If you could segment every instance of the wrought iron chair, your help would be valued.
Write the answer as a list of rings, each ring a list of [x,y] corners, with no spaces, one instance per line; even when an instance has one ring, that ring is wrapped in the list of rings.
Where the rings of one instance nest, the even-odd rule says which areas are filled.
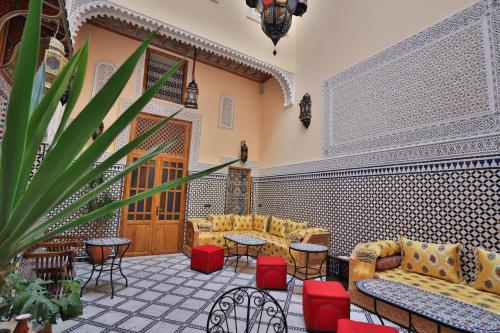
[[[226,292],[218,298],[211,308],[207,321],[206,333],[236,333],[240,332],[245,333],[259,333],[262,326],[263,332],[288,333],[286,317],[279,303],[267,292],[263,290],[250,287],[237,287]]]

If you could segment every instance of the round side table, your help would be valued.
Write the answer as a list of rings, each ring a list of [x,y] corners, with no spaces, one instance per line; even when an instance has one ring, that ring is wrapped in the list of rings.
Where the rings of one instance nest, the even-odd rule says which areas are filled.
[[[124,238],[108,237],[110,238],[103,238],[93,239],[85,241],[86,250],[88,251],[89,247],[100,247],[102,256],[104,259],[104,247],[112,247],[114,250],[114,254],[112,257],[110,264],[108,260],[101,263],[92,263],[92,271],[90,276],[81,289],[80,297],[82,295],[84,289],[89,282],[92,278],[95,271],[100,271],[96,279],[96,286],[98,285],[98,281],[103,271],[110,271],[110,278],[112,293],[110,298],[114,298],[113,271],[118,269],[120,273],[125,280],[125,286],[128,287],[128,281],[123,272],[121,266],[122,260],[124,255],[130,246],[132,242],[130,239]],[[125,246],[124,250],[120,252],[120,247]],[[117,257],[119,257],[118,262],[115,262]]]
[[[293,279],[297,278],[297,272],[305,275],[304,280],[314,279],[318,277],[322,280],[322,269],[327,257],[328,253],[328,247],[323,245],[307,243],[290,243],[289,248],[289,253],[293,261],[294,265],[294,272],[291,279],[287,282],[290,283]],[[322,261],[320,265],[319,269],[313,267],[309,267],[309,256],[312,252],[312,254],[324,253],[325,257]],[[305,266],[298,266],[295,258],[292,253],[292,250],[303,253],[305,253]],[[315,276],[308,278],[310,270]]]

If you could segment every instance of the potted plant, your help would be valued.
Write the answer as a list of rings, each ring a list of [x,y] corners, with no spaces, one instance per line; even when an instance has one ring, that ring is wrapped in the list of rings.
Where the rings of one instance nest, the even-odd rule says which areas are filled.
[[[91,212],[106,206],[114,202],[115,201],[112,194],[108,188],[103,192],[90,200],[87,205],[87,212]],[[111,251],[111,247],[98,247],[88,246],[88,252],[91,262],[95,264],[101,264],[109,258]],[[106,215],[96,218],[92,223],[92,229],[97,230],[97,237],[99,238],[103,237],[103,230],[106,223],[115,218],[115,212],[111,211]],[[98,177],[89,184],[89,190],[92,190],[104,183],[105,180],[103,174]]]
[[[83,305],[80,299],[80,281],[59,281],[62,285],[62,292],[57,298],[49,292],[46,287],[51,281],[37,279],[33,281],[29,281],[17,273],[12,273],[5,279],[4,289],[2,294],[3,302],[0,308],[0,318],[8,320],[20,315],[30,314],[34,330],[43,333],[52,333],[52,324],[56,324],[56,320],[58,316],[64,321],[82,315],[83,311]]]
[[[24,27],[16,62],[12,88],[8,103],[4,137],[0,149],[0,291],[5,283],[6,277],[13,269],[16,257],[31,246],[60,234],[69,229],[86,224],[134,202],[142,200],[185,184],[190,181],[210,174],[233,164],[236,160],[165,183],[127,198],[110,203],[105,206],[79,216],[69,222],[60,223],[118,181],[176,143],[177,139],[154,147],[122,170],[90,191],[84,191],[87,184],[98,177],[131,152],[182,110],[177,111],[100,162],[96,164],[106,150],[179,68],[180,64],[175,65],[170,69],[126,110],[94,141],[88,144],[90,138],[116,102],[145,51],[156,33],[152,33],[118,69],[102,88],[77,115],[72,121],[68,122],[84,85],[87,68],[89,43],[85,42],[70,58],[68,62],[52,82],[51,86],[42,96],[34,90],[40,40],[42,0],[30,0],[28,13]],[[32,167],[61,97],[65,94],[69,85],[69,92],[64,111],[53,139],[43,160],[39,163],[37,171],[31,177]],[[50,218],[46,215],[78,193],[83,193],[77,199],[69,203]]]

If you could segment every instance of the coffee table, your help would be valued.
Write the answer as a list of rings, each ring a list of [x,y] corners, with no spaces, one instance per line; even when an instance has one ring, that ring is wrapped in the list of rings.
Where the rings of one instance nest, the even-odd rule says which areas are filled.
[[[430,292],[408,285],[395,281],[380,279],[360,280],[355,284],[360,292],[374,298],[374,310],[383,324],[382,318],[377,310],[377,301],[381,301],[387,303],[403,310],[409,312],[409,319],[408,332],[417,332],[412,322],[412,316],[417,315],[435,322],[437,326],[437,333],[441,332],[441,327],[444,326],[462,332],[487,333],[500,332],[500,315],[496,314],[485,309],[456,300],[452,298]]]
[[[294,272],[291,279],[286,283],[288,284],[297,277],[297,272],[305,275],[304,280],[314,279],[318,277],[322,280],[322,268],[327,258],[328,251],[328,247],[323,245],[318,244],[306,243],[290,243],[289,248],[289,253],[293,261],[294,265]],[[312,254],[324,253],[325,257],[322,261],[320,265],[319,269],[313,267],[309,267],[309,256],[312,252]],[[306,258],[305,262],[305,266],[298,266],[295,259],[291,251],[293,250],[299,252],[305,253]],[[308,276],[310,271],[315,275],[309,278]]]
[[[129,248],[132,241],[126,238],[107,237],[103,238],[92,239],[84,242],[88,253],[88,247],[99,247],[101,250],[102,258],[104,258],[104,247],[112,247],[114,250],[114,255],[112,256],[111,263],[107,262],[97,263],[92,263],[92,271],[90,276],[83,286],[82,285],[80,296],[82,296],[84,289],[93,277],[95,271],[100,271],[96,279],[96,286],[98,285],[98,281],[103,271],[110,271],[110,279],[112,292],[111,295],[112,300],[114,296],[113,273],[114,270],[119,270],[120,274],[125,280],[125,286],[128,287],[128,281],[123,272],[121,266],[122,260],[125,253]],[[122,246],[126,246],[124,250],[120,251]],[[119,258],[118,262],[114,262],[118,256]]]
[[[247,235],[237,234],[229,234],[224,236],[225,241],[225,245],[227,249],[226,263],[229,257],[237,257],[235,268],[236,273],[239,261],[242,256],[246,256],[248,261],[249,257],[256,259],[259,253],[262,248],[267,242],[267,241],[259,238]],[[228,240],[229,241],[236,243],[236,253],[231,253],[230,251],[231,249],[228,244]],[[249,247],[257,247],[257,251],[255,256],[249,254]],[[246,247],[246,251],[240,254],[238,249],[239,245]]]

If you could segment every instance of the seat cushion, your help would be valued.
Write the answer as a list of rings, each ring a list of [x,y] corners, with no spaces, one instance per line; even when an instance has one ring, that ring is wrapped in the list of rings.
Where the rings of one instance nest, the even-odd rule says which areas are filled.
[[[375,278],[380,278],[399,282],[416,287],[434,293],[439,294],[453,298],[469,304],[481,307],[493,312],[500,314],[500,296],[495,294],[478,290],[466,284],[459,284],[415,273],[405,271],[401,269],[392,269],[394,270],[379,271],[375,273]]]
[[[473,287],[479,290],[495,293],[496,295],[500,295],[500,254],[495,252],[489,251],[478,247],[475,252],[476,254],[476,275],[475,280],[472,284]]]
[[[271,225],[270,232],[271,234],[279,237],[286,238],[287,236],[287,228],[288,222],[287,220],[278,218],[273,216],[271,220]]]
[[[204,253],[209,254],[218,253],[216,252],[224,251],[224,248],[220,247],[221,246],[209,245],[203,245],[199,246],[193,247],[192,251]]]
[[[305,280],[303,287],[303,292],[307,297],[330,298],[343,300],[350,301],[350,296],[342,285],[341,283],[332,281],[325,281]]]
[[[396,328],[368,323],[358,322],[346,319],[339,319],[337,325],[337,333],[368,333],[366,332],[375,333],[398,333],[398,330]]]
[[[257,259],[257,266],[286,266],[286,262],[285,261],[282,257],[272,256],[259,256]]]
[[[250,215],[233,215],[233,230],[243,231],[244,230],[252,230],[252,216]]]
[[[419,242],[403,238],[401,240],[402,269],[411,272],[418,273],[456,283],[461,283],[460,254],[461,244],[439,244]]]
[[[208,220],[212,225],[212,231],[214,232],[218,232],[229,231],[233,229],[232,222],[232,215],[208,215]]]

